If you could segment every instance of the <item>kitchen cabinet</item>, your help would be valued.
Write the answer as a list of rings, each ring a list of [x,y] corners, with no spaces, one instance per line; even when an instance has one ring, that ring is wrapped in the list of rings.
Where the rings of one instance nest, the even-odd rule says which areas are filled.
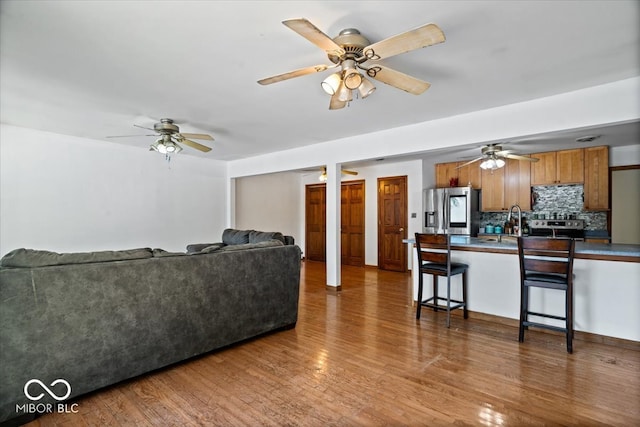
[[[458,166],[458,162],[451,162],[449,163],[444,163],[436,164],[436,187],[441,188],[450,187],[450,178],[458,178],[458,170],[455,168]]]
[[[515,204],[519,205],[522,211],[531,211],[531,163],[523,160],[506,159],[505,170],[505,208],[508,209]],[[531,156],[522,156],[526,158]]]
[[[436,187],[441,188],[450,187],[450,178],[458,178],[458,186],[470,186],[476,189],[481,189],[481,170],[479,166],[480,162],[477,162],[461,167],[460,166],[467,162],[451,162],[447,163],[440,163],[435,165],[436,173]]]
[[[482,169],[482,176],[481,210],[487,212],[503,211],[507,209],[505,206],[505,167],[494,170]]]
[[[501,211],[506,211],[513,205],[519,205],[522,211],[527,211],[531,210],[531,195],[530,172],[530,162],[511,159],[507,159],[504,167],[493,171],[487,170],[482,170],[482,211],[492,212]]]
[[[539,162],[531,163],[531,185],[574,184],[580,184],[584,182],[584,149],[574,149],[552,152],[540,153],[532,154],[531,157],[538,158]]]
[[[609,210],[609,159],[608,146],[601,146],[597,147],[584,148],[584,209],[592,211],[605,210]]]
[[[458,162],[458,167],[460,167],[458,170],[459,186],[470,186],[475,189],[481,189],[481,172],[482,170],[479,166],[481,162],[479,161],[461,167],[460,166],[468,162]]]

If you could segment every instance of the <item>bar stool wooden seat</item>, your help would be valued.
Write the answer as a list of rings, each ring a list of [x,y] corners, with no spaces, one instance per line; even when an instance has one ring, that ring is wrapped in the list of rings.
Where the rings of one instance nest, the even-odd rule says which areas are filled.
[[[416,233],[415,237],[418,260],[418,267],[419,281],[416,319],[420,319],[422,306],[431,308],[435,311],[447,311],[446,327],[450,327],[451,310],[463,308],[463,318],[468,319],[468,313],[466,300],[467,290],[467,276],[468,264],[451,262],[451,255],[450,235],[440,234],[428,234]],[[451,277],[462,273],[462,300],[455,300],[451,298]],[[424,281],[423,277],[426,273],[433,276],[433,296],[422,301]],[[446,298],[438,296],[438,277],[447,277],[447,294]]]
[[[519,332],[519,342],[524,342],[524,331],[530,326],[563,332],[566,336],[567,352],[572,353],[572,341],[574,333],[573,326],[573,264],[575,249],[575,240],[565,238],[552,238],[518,237],[518,249],[520,266],[521,286],[521,298]],[[530,295],[529,290],[534,287],[559,290],[565,292],[565,312],[564,316],[555,315],[530,311],[529,306]],[[565,326],[561,327],[529,320],[529,316],[535,316],[565,321]]]

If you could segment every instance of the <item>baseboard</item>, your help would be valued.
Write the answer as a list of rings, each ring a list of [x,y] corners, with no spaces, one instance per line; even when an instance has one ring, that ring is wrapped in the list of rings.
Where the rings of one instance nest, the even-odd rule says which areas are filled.
[[[618,338],[580,331],[574,331],[574,340],[578,340],[588,342],[597,343],[614,346],[631,350],[640,351],[640,342]],[[500,316],[477,312],[472,311],[468,311],[469,319],[477,319],[500,324],[517,328],[519,328],[519,320]],[[564,335],[564,334],[550,330],[540,328],[536,328],[535,331],[557,335]]]
[[[342,290],[342,286],[341,285],[335,286],[326,285],[325,288],[327,292],[332,293],[338,293]]]

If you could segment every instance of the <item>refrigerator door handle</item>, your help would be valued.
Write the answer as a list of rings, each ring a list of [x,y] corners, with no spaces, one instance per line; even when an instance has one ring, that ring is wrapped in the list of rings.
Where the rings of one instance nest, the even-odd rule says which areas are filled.
[[[448,216],[448,212],[449,196],[447,192],[444,193],[443,214],[443,220],[442,229],[444,234],[447,234],[447,231],[449,227]]]

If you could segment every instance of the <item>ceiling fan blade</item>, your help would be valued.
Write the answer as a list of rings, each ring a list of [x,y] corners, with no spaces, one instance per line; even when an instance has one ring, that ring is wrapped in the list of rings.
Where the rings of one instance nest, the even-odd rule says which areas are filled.
[[[444,34],[440,28],[435,24],[427,24],[417,28],[388,38],[384,40],[374,43],[364,48],[363,53],[367,58],[376,60],[388,58],[392,56],[444,42],[445,38]]]
[[[367,70],[367,74],[371,77],[377,80],[418,96],[430,87],[430,83],[426,82],[392,69],[379,65],[375,65]]]
[[[146,135],[128,135],[110,136],[106,136],[106,138],[119,138],[134,137],[138,137],[155,136],[159,136],[156,134],[148,134]]]
[[[536,162],[540,160],[537,158],[528,157],[512,154],[505,154],[503,157],[511,159],[528,161],[532,162]]]
[[[180,143],[203,152],[207,152],[211,151],[211,148],[195,142],[185,138],[176,138],[178,141]]]
[[[278,75],[259,80],[258,83],[262,85],[266,85],[297,77],[303,76],[309,74],[320,72],[324,71],[330,68],[333,68],[338,65],[329,66],[323,64],[304,68]]]
[[[343,108],[347,105],[347,101],[341,101],[339,98],[339,93],[337,90],[335,94],[331,96],[329,108],[331,110],[339,109]]]
[[[342,170],[343,175],[344,174],[353,175],[358,175],[358,172],[354,171],[346,170]]]
[[[145,127],[138,125],[134,124],[133,126],[144,129],[154,131],[155,133],[155,129],[150,129],[152,128]]]
[[[214,141],[213,137],[207,134],[189,133],[182,133],[182,132],[179,134],[186,138],[197,139],[205,140]]]
[[[328,36],[305,18],[300,18],[298,19],[285,20],[282,23],[317,46],[322,49],[328,54],[332,55],[341,56],[346,52]]]
[[[485,157],[479,157],[475,159],[468,162],[464,163],[463,164],[456,167],[456,169],[459,169],[463,167],[476,162],[483,159]]]

